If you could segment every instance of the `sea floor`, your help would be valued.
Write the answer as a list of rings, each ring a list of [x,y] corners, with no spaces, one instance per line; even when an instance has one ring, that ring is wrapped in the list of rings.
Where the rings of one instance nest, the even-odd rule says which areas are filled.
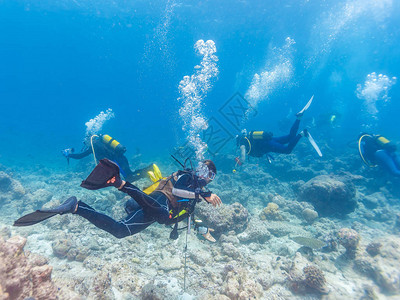
[[[208,226],[215,229],[216,243],[211,243],[193,231],[187,236],[184,229],[177,240],[168,239],[172,228],[155,223],[141,233],[119,240],[76,215],[68,214],[54,217],[37,225],[22,228],[12,227],[14,220],[39,208],[55,206],[73,195],[96,209],[117,218],[125,217],[124,204],[129,198],[118,190],[109,188],[98,191],[88,191],[79,187],[80,183],[90,172],[90,162],[62,172],[51,171],[42,166],[36,166],[29,170],[0,166],[0,235],[5,240],[18,235],[28,239],[23,251],[42,255],[53,269],[51,277],[56,287],[59,299],[400,299],[400,191],[399,182],[379,173],[379,179],[375,179],[378,171],[364,170],[353,154],[330,160],[329,164],[316,161],[313,156],[301,161],[293,155],[277,159],[271,166],[261,161],[253,161],[233,173],[230,163],[231,157],[220,157],[221,170],[209,189],[221,197],[224,204],[218,209],[204,203],[197,204],[197,216]],[[160,164],[160,169],[167,175],[175,169],[174,165]],[[142,187],[150,182],[144,178],[137,184]],[[341,189],[349,193],[336,195]]]

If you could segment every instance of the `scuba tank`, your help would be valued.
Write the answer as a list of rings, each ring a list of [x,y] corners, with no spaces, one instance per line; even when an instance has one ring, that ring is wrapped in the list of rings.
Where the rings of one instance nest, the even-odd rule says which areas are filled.
[[[272,138],[273,134],[271,132],[263,131],[251,131],[249,134],[249,138],[253,139],[254,140],[261,140],[263,139],[268,140]]]
[[[110,136],[106,134],[105,134],[101,136],[101,141],[108,146],[108,148],[114,152],[114,153],[122,155],[123,154],[126,152],[126,147],[121,144]]]

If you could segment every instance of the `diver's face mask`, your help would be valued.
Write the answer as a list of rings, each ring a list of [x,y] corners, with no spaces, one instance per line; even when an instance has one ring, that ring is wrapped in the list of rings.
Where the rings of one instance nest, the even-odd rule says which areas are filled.
[[[214,179],[216,175],[213,171],[209,170],[208,166],[205,163],[201,162],[200,161],[196,170],[196,175],[201,181],[205,181],[205,183],[204,185],[208,184],[210,181],[214,180]]]

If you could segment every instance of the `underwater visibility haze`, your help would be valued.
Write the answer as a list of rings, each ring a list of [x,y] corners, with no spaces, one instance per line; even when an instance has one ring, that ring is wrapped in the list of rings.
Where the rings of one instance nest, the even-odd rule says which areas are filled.
[[[400,97],[400,2],[393,0],[182,1],[0,0],[0,269],[0,299],[160,299],[399,299],[400,293],[400,160],[398,156]]]

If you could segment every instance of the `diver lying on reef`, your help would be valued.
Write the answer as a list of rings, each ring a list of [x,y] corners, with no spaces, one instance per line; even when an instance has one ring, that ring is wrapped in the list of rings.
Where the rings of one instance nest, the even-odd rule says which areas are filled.
[[[136,234],[155,222],[167,225],[175,224],[174,229],[169,237],[175,240],[178,236],[178,222],[188,218],[193,214],[196,203],[203,199],[215,207],[222,204],[221,199],[204,187],[214,179],[216,172],[216,167],[211,160],[202,161],[196,170],[188,169],[177,171],[167,178],[163,178],[151,187],[149,194],[120,178],[119,167],[113,162],[107,159],[102,159],[89,176],[82,182],[81,186],[90,190],[95,190],[112,186],[129,195],[138,205],[133,204],[131,200],[126,204],[125,209],[128,214],[124,219],[117,221],[110,217],[97,211],[82,201],[78,201],[75,197],[71,197],[57,208],[52,209],[38,210],[15,221],[14,226],[27,226],[32,225],[58,214],[72,213],[83,217],[99,228],[106,231],[119,238]],[[209,240],[215,242],[210,233],[212,229],[200,226],[195,226],[199,233]]]
[[[97,135],[87,136],[84,140],[84,148],[81,153],[74,153],[74,149],[70,148],[62,150],[62,154],[67,158],[68,164],[70,158],[75,159],[81,159],[88,156],[93,153],[95,161],[105,158],[113,161],[117,163],[121,170],[121,173],[125,179],[130,182],[136,181],[147,176],[147,172],[152,169],[152,165],[149,165],[148,167],[134,171],[131,170],[127,159],[124,154],[126,152],[126,148],[121,144],[110,136],[105,134],[106,135]]]
[[[362,133],[358,139],[358,148],[360,156],[363,161],[367,166],[371,167],[375,167],[379,166],[386,170],[390,172],[393,176],[400,177],[400,158],[396,152],[396,146],[386,138],[380,135],[375,135],[366,133]]]
[[[306,128],[298,134],[297,134],[299,127],[300,121],[305,111],[308,109],[312,102],[313,95],[304,108],[296,114],[296,119],[288,135],[277,137],[273,137],[273,132],[261,131],[250,131],[249,134],[245,128],[241,134],[236,137],[237,146],[240,147],[240,156],[235,159],[237,164],[240,165],[246,161],[246,156],[261,157],[267,154],[270,163],[272,157],[267,153],[273,152],[277,153],[290,154],[301,138],[302,137],[307,137],[319,155],[322,156],[321,152],[309,133]]]

